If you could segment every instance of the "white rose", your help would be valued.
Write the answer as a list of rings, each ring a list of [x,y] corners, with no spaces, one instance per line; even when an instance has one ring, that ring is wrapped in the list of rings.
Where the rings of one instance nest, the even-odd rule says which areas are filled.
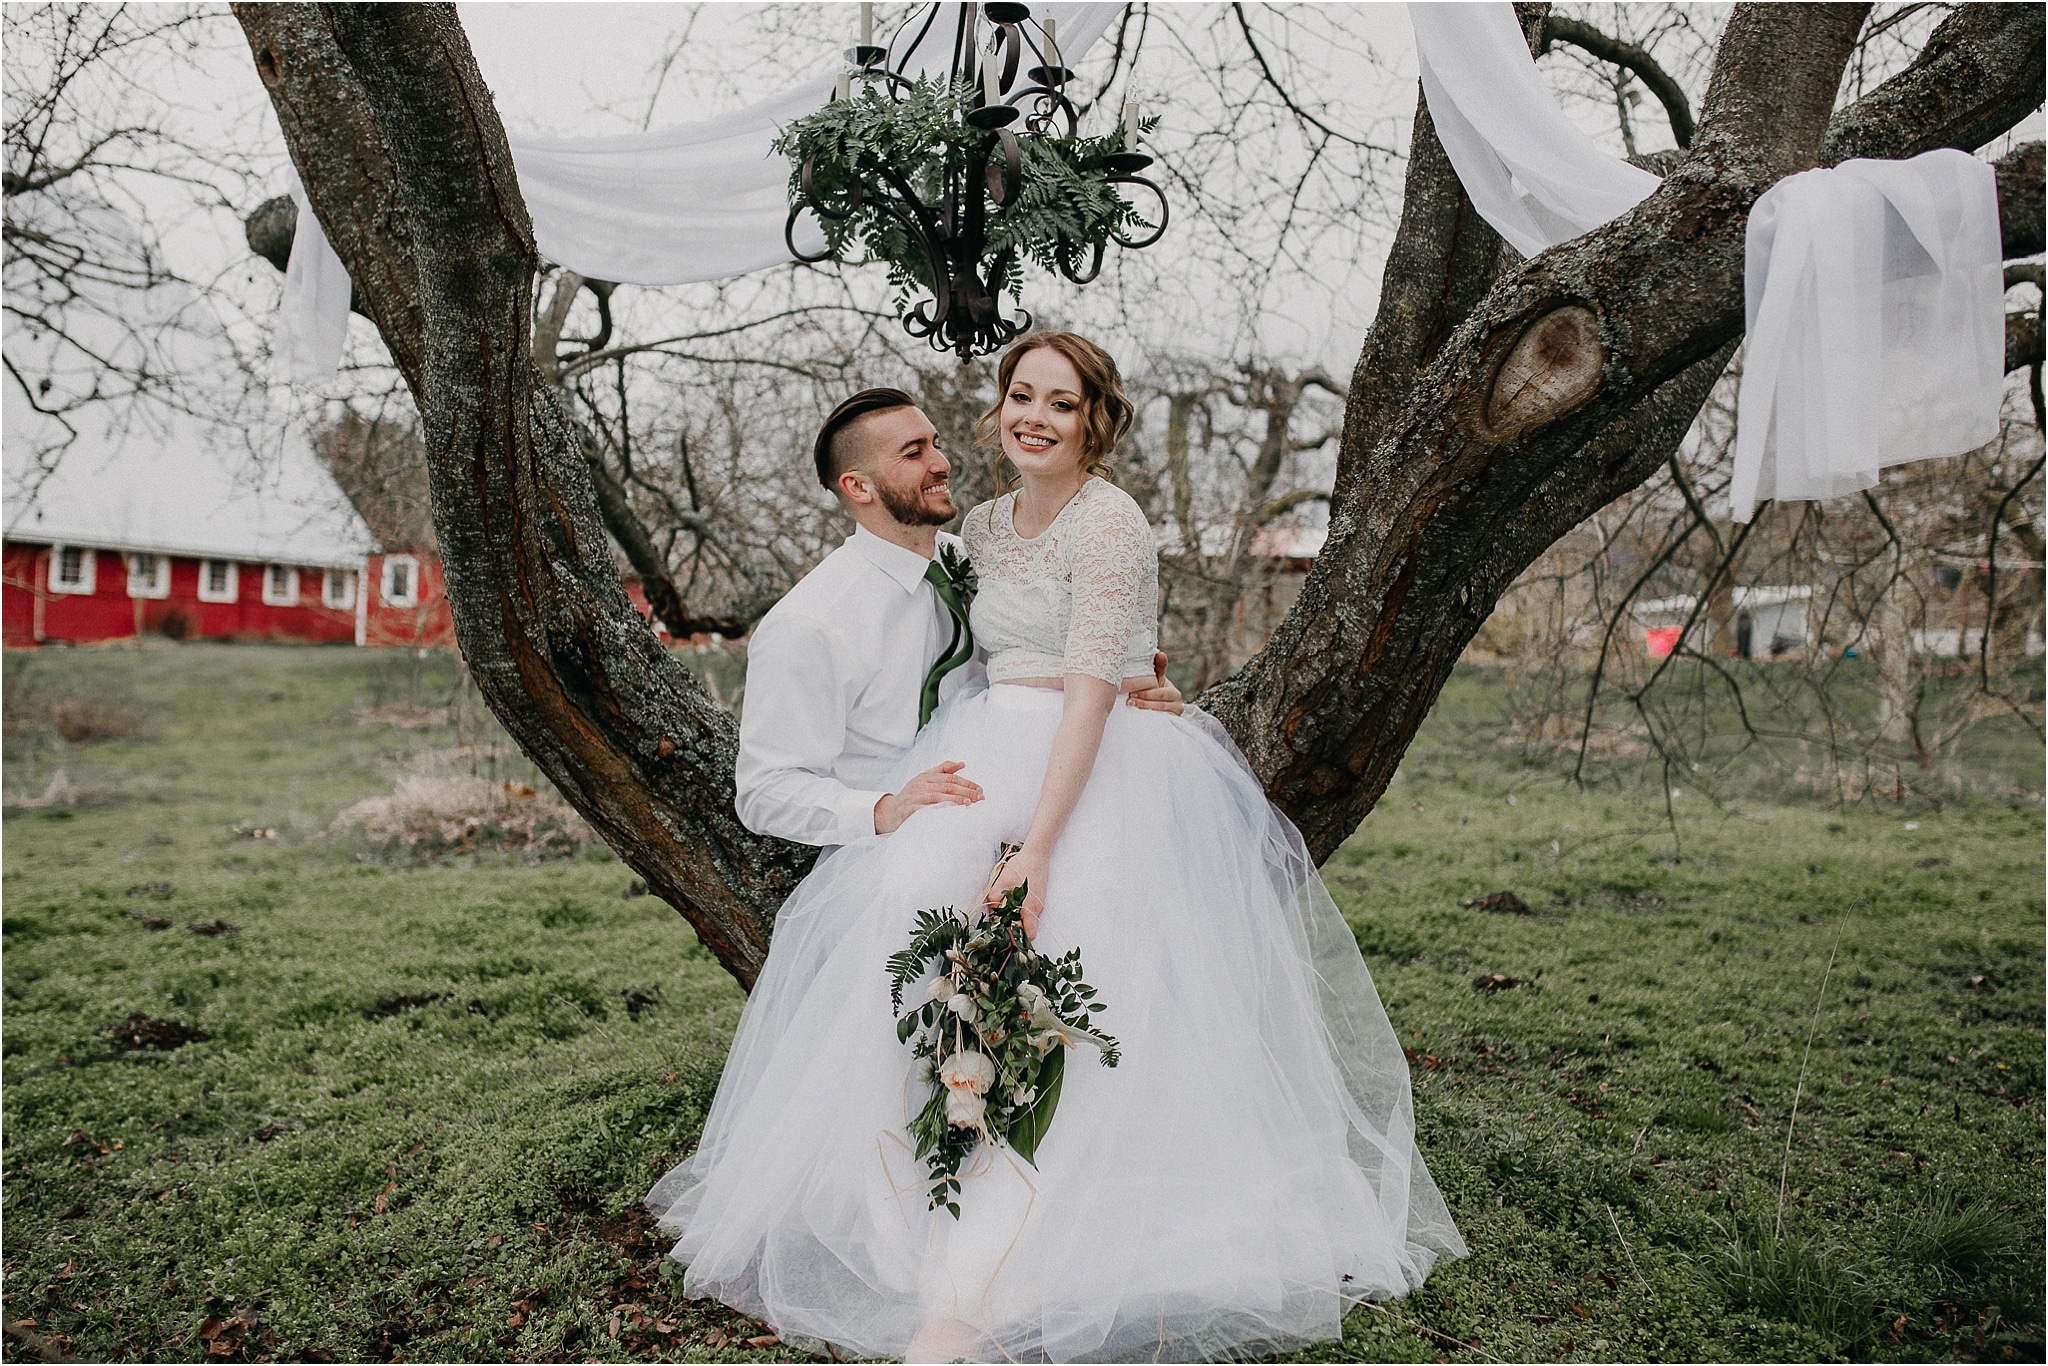
[[[977,1096],[985,1093],[996,1077],[995,1067],[987,1056],[971,1050],[961,1050],[951,1055],[939,1069],[939,1079],[953,1092],[965,1091]]]
[[[980,1128],[985,1120],[985,1101],[978,1095],[966,1090],[954,1089],[948,1091],[946,1102],[946,1118],[951,1127]]]

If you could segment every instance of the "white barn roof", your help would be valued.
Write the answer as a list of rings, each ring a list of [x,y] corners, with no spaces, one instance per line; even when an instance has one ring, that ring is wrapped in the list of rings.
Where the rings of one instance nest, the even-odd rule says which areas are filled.
[[[282,451],[259,460],[238,442],[224,441],[194,419],[180,417],[160,426],[113,433],[86,428],[49,475],[36,470],[26,439],[5,441],[5,537],[10,540],[72,544],[104,549],[325,567],[354,567],[375,547],[367,528],[300,433],[285,440]]]

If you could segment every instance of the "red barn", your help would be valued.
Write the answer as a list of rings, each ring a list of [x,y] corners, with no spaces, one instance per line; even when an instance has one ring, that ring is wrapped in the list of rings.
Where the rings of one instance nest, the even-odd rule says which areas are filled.
[[[188,422],[158,440],[137,435],[74,445],[51,473],[17,468],[10,449],[4,544],[0,544],[0,630],[7,648],[57,643],[83,644],[153,634],[182,639],[264,640],[453,649],[455,642],[441,564],[431,548],[431,525],[411,526],[374,503],[375,531],[308,444],[298,442],[260,468],[248,451],[222,450]],[[624,584],[643,616],[649,612],[636,578]]]
[[[68,448],[52,472],[21,468],[9,449],[6,521],[0,560],[0,632],[10,648],[56,642],[83,644],[152,633],[171,637],[353,643],[364,638],[369,621],[388,619],[365,575],[374,546],[361,519],[308,448],[297,443],[261,464],[246,450],[225,449],[196,423],[181,421],[158,433],[88,434]],[[416,578],[401,614],[409,625],[424,600]],[[392,636],[427,635],[392,622]]]

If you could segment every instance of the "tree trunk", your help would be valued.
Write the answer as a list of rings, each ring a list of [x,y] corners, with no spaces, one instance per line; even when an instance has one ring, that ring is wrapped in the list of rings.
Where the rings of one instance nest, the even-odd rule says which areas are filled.
[[[812,860],[814,851],[754,836],[740,825],[730,803],[737,725],[648,632],[620,586],[577,435],[531,360],[533,279],[538,259],[501,126],[452,8],[368,5],[246,5],[237,10],[316,212],[357,282],[420,411],[448,591],[459,643],[483,697],[524,750],[654,891],[677,907],[741,984],[750,987],[764,958],[775,911]]]
[[[1842,144],[1846,155],[1904,156],[1939,145],[1979,146],[2041,103],[2042,7],[1965,6],[1945,21],[1917,65],[1830,121],[1836,88],[1866,5],[1740,6],[1729,20],[1692,146],[1648,201],[1613,224],[1521,264],[1473,214],[1424,117],[1418,118],[1403,215],[1376,324],[1351,386],[1328,543],[1296,605],[1264,651],[1208,699],[1320,860],[1369,812],[1466,643],[1519,571],[1586,516],[1648,477],[1683,435],[1736,344],[1742,324],[1742,239],[1748,206],[1772,183]],[[587,464],[529,352],[536,252],[500,125],[452,8],[279,4],[236,8],[312,202],[419,403],[457,637],[485,698],[525,750],[651,887],[677,907],[744,986],[758,973],[776,908],[811,860],[809,851],[748,834],[731,811],[735,723],[647,633],[616,581]]]

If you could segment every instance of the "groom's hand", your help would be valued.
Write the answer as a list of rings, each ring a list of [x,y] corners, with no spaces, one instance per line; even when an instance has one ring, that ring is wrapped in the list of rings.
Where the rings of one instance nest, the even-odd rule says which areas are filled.
[[[1184,700],[1179,690],[1166,676],[1168,657],[1164,652],[1156,652],[1154,658],[1156,686],[1126,694],[1126,703],[1132,706],[1163,711],[1178,715],[1184,711]]]
[[[926,806],[943,803],[960,805],[971,804],[983,799],[983,791],[976,783],[958,775],[965,764],[958,762],[946,762],[920,773],[910,780],[901,791],[883,796],[875,805],[874,820],[876,834],[893,833],[916,811]]]

